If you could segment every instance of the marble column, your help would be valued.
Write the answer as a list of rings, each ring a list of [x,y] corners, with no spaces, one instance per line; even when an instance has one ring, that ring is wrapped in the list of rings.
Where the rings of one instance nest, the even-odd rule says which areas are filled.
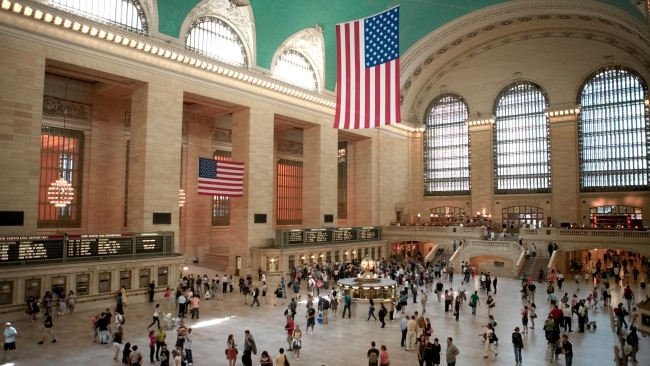
[[[315,228],[325,226],[335,226],[336,221],[329,223],[324,223],[324,215],[330,214],[336,219],[337,205],[338,169],[337,164],[338,144],[337,137],[339,131],[324,123],[303,129],[303,164],[304,168],[303,185],[303,227]]]

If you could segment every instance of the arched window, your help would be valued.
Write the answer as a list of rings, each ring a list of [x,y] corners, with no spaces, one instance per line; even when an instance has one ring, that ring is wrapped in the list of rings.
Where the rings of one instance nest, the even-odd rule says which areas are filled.
[[[318,89],[317,77],[313,67],[305,56],[296,50],[289,49],[280,55],[276,61],[273,76],[277,79],[284,81],[288,83],[311,91],[314,91]]]
[[[234,66],[243,67],[247,66],[247,58],[245,48],[243,43],[232,27],[222,20],[214,17],[203,17],[195,19],[186,36],[186,49]]]
[[[650,153],[649,135],[650,127],[648,107],[644,105],[644,97],[648,96],[647,86],[637,73],[627,69],[616,67],[599,70],[587,80],[580,93],[578,102],[581,107],[578,123],[580,158],[580,188],[582,192],[605,191],[647,191],[650,171],[648,157]]]
[[[550,158],[549,122],[543,111],[548,108],[548,102],[544,91],[536,84],[529,82],[515,82],[504,89],[496,100],[495,114],[496,118],[493,132],[494,144],[494,174],[495,194],[522,193],[540,193],[551,192]]]
[[[64,11],[83,16],[84,17],[128,31],[145,35],[147,34],[147,23],[141,4],[136,0],[49,0],[49,4]]]
[[[466,120],[469,114],[467,105],[461,97],[451,94],[446,94],[437,98],[431,103],[425,116],[426,129],[424,133],[424,195],[443,195],[470,194],[469,146],[469,135]]]

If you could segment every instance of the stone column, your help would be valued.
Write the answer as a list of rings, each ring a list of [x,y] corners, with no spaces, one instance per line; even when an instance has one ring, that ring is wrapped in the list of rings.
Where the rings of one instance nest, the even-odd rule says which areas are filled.
[[[576,106],[553,108],[549,108],[546,113],[550,121],[551,161],[552,193],[551,198],[551,215],[555,227],[559,227],[561,222],[577,223],[583,221],[580,216],[579,189],[579,154],[577,141],[577,116],[580,107]]]
[[[326,123],[303,129],[303,164],[304,168],[303,185],[303,227],[310,227],[335,226],[336,221],[329,223],[324,223],[324,215],[331,214],[336,218],[337,210],[337,202],[338,172],[337,164],[338,144],[337,137],[339,131],[331,127]]]
[[[269,246],[268,238],[273,237],[273,222],[274,216],[273,207],[275,187],[273,182],[276,162],[274,158],[274,115],[272,111],[254,108],[250,108],[233,114],[232,127],[232,160],[245,163],[244,182],[244,196],[231,199],[231,225],[229,249],[229,260],[227,268],[227,273],[235,273],[236,257],[241,257],[240,275],[245,275],[252,272],[250,256],[249,247],[260,247]],[[266,222],[254,224],[254,214],[266,215]]]
[[[157,84],[151,83],[145,84],[133,91],[132,104],[128,187],[128,215],[127,230],[135,232],[160,231],[174,231],[175,245],[178,251],[179,223],[178,191],[180,183],[183,97],[181,85],[170,85],[168,80],[160,80]],[[153,225],[153,212],[171,213],[171,224]]]
[[[34,234],[37,229],[40,169],[41,159],[40,150],[45,68],[45,58],[31,56],[24,52],[14,50],[9,40],[3,46],[3,54],[0,60],[0,69],[6,70],[0,80],[0,149],[3,157],[0,161],[0,186],[4,188],[0,192],[3,211],[16,211],[24,213],[23,226],[0,226],[0,233],[13,234]],[[19,49],[19,45],[12,45]]]
[[[500,213],[493,212],[494,181],[493,140],[493,129],[494,117],[488,117],[481,117],[465,120],[468,124],[469,128],[471,150],[476,152],[470,155],[471,191],[471,211],[465,214],[473,215],[478,211],[485,212],[500,218]]]

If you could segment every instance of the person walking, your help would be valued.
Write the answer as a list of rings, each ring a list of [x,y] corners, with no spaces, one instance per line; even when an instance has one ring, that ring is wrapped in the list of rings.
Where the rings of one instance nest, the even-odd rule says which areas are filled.
[[[309,331],[310,326],[311,328],[311,333],[309,334],[313,334],[313,329],[314,331],[316,312],[314,308],[313,309],[313,304],[308,304],[308,307],[306,316],[307,320],[306,331]]]
[[[155,324],[157,324],[158,328],[160,328],[159,316],[160,314],[160,304],[156,304],[153,312],[151,325],[150,323],[147,327],[147,330]]]
[[[456,345],[454,343],[453,345],[453,341],[452,337],[448,337],[447,340],[446,360],[447,366],[455,366],[456,364],[456,359],[460,352]]]
[[[435,338],[432,344],[428,339],[427,344],[425,348],[424,354],[424,358],[425,366],[440,366],[440,358],[441,346],[439,342],[438,338]]]
[[[149,302],[154,302],[155,286],[155,282],[153,281],[152,280],[148,286],[149,290],[148,292],[149,296]]]
[[[514,351],[516,366],[520,366],[522,363],[522,358],[521,351],[523,347],[523,338],[521,333],[519,327],[515,327],[515,328],[512,334],[512,342]]]
[[[191,318],[194,319],[194,318],[199,319],[199,311],[200,299],[200,295],[201,294],[195,293],[191,299]]]
[[[41,346],[49,335],[52,339],[51,343],[56,343],[57,340],[54,336],[52,331],[53,327],[53,320],[51,312],[51,308],[50,310],[46,312],[43,323],[44,325],[44,331],[42,340],[38,342]]]
[[[374,301],[373,299],[369,299],[369,303],[368,316],[367,321],[369,321],[370,317],[374,318],[375,321],[377,321],[377,319],[375,315],[374,316],[375,308]]]
[[[381,328],[384,328],[385,326],[385,318],[387,314],[387,310],[384,304],[382,303],[379,305],[381,306],[379,311],[378,313],[380,322],[382,323]]]
[[[256,286],[252,291],[252,295],[253,299],[251,305],[249,306],[253,307],[256,303],[258,307],[259,305],[260,307],[259,298],[260,292],[259,287]]]
[[[6,322],[4,331],[3,336],[4,334],[4,352],[3,356],[2,361],[7,361],[7,356],[10,351],[13,351],[13,356],[12,360],[17,358],[16,343],[16,337],[18,333],[16,329],[14,328],[10,322]]]
[[[344,306],[343,311],[342,318],[345,318],[346,309],[348,313],[348,318],[352,317],[351,316],[350,305],[351,307],[351,297],[349,293],[346,293],[344,296],[343,301],[344,299]]]
[[[126,342],[122,351],[122,365],[125,366],[131,366],[129,358],[131,351],[132,353],[131,344],[128,342]],[[163,366],[162,363],[161,366]]]
[[[287,338],[286,338],[289,348],[289,350],[293,349],[292,345],[293,339],[293,334],[295,330],[295,324],[293,319],[290,315],[286,315],[286,318],[287,322],[285,325],[284,329],[286,330],[287,334]]]
[[[476,311],[477,305],[478,307],[480,303],[478,293],[477,295],[477,291],[475,291],[474,294],[473,294],[470,296],[469,305],[472,309],[472,315],[474,316],[476,315]]]
[[[69,313],[71,314],[74,312],[76,303],[76,296],[73,290],[70,290],[67,299],[67,305]]]
[[[456,321],[459,321],[460,308],[462,301],[460,297],[461,296],[457,296],[454,301],[454,316]]]

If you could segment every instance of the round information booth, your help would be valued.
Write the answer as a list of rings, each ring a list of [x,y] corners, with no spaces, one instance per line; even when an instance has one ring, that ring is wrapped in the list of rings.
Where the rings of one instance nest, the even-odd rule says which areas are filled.
[[[341,278],[337,283],[338,291],[341,298],[347,294],[351,295],[352,302],[350,307],[351,315],[357,316],[357,309],[360,305],[359,314],[367,314],[367,310],[362,307],[369,302],[369,298],[374,300],[376,307],[376,314],[378,311],[381,303],[384,303],[390,311],[390,302],[396,298],[397,292],[397,282],[389,278],[382,278],[370,271],[374,268],[374,261],[368,259],[364,259],[361,264],[364,269],[364,273],[355,278]],[[339,303],[343,303],[342,299]]]

